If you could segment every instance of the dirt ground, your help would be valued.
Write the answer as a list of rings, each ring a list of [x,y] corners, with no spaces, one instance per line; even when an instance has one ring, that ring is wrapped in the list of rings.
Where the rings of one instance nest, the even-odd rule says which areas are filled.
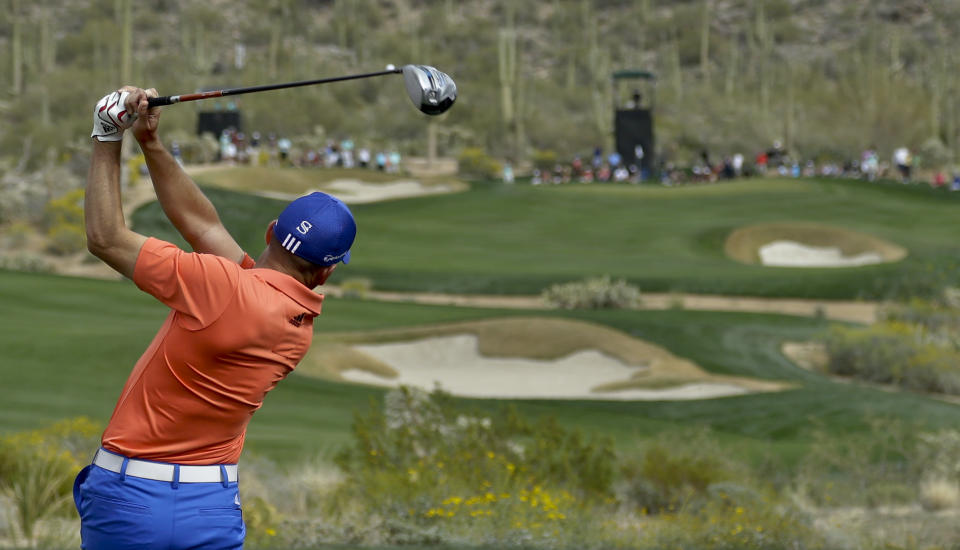
[[[724,311],[770,313],[812,317],[820,315],[831,320],[871,324],[877,320],[878,304],[871,302],[765,298],[673,293],[646,293],[641,296],[640,310],[664,310],[674,308],[705,311]],[[538,296],[515,296],[461,295],[430,293],[408,293],[377,291],[370,291],[364,296],[375,300],[457,306],[514,309],[549,309],[548,305]],[[326,287],[325,292],[335,296],[341,292],[336,286]]]

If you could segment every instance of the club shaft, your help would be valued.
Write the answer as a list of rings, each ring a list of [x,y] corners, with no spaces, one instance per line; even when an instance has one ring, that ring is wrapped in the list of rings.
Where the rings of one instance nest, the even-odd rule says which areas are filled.
[[[401,73],[401,68],[376,72],[312,80],[273,84],[195,93],[172,96],[164,96],[148,99],[149,107],[151,107],[232,95],[237,95],[281,89],[313,85],[349,80],[359,79]]]

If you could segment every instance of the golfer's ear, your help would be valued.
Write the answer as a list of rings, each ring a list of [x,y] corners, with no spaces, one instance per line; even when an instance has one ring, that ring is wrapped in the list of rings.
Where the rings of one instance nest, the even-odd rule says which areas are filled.
[[[274,220],[270,222],[266,230],[265,235],[265,241],[267,245],[269,245],[274,234],[274,229],[276,224],[278,220],[274,219]]]
[[[325,266],[320,270],[319,285],[325,284],[327,280],[334,271],[339,264],[334,264],[330,266]]]

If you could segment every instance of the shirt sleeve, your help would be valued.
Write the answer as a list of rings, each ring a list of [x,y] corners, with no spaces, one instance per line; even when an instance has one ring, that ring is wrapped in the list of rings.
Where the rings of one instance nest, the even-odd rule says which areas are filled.
[[[256,261],[252,257],[245,253],[244,252],[244,256],[241,260],[240,265],[242,269],[251,269],[255,267]]]
[[[133,280],[138,287],[171,308],[193,319],[187,328],[196,329],[204,328],[218,319],[236,294],[241,266],[224,258],[212,254],[187,253],[171,243],[150,237],[140,250],[135,266]],[[247,263],[247,255],[242,262]]]

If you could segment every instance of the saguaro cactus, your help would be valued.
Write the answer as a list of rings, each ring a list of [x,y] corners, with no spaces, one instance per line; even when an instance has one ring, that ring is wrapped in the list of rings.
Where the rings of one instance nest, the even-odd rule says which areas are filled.
[[[117,12],[121,33],[121,61],[120,65],[121,69],[120,78],[121,82],[127,83],[132,81],[132,28],[133,24],[132,9],[132,0],[117,0],[115,5]]]
[[[498,33],[498,72],[501,89],[501,112],[503,121],[506,127],[513,132],[513,140],[512,155],[516,158],[522,155],[522,150],[525,139],[522,119],[524,107],[524,88],[522,79],[518,78],[518,63],[515,3],[508,0],[504,2],[506,21],[505,27]]]
[[[19,95],[23,89],[23,78],[22,17],[19,0],[12,0],[11,12],[12,24],[11,49],[11,86],[10,90],[12,94]]]
[[[702,14],[702,18],[700,42],[700,67],[705,87],[709,89],[710,83],[710,68],[709,63],[710,41],[711,0],[704,0]]]

